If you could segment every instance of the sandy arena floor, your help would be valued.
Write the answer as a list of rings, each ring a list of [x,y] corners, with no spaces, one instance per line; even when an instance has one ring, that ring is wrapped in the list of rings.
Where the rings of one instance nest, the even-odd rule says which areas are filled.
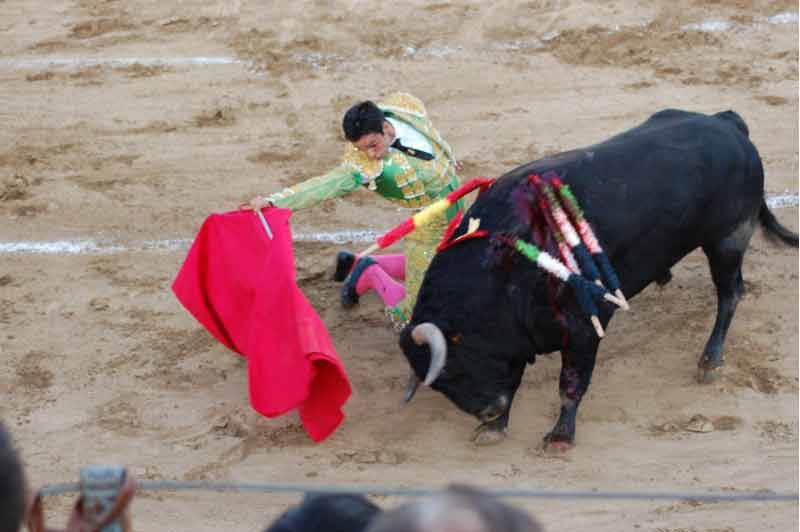
[[[268,421],[249,409],[244,361],[215,342],[176,301],[169,289],[191,239],[208,213],[230,210],[254,193],[267,193],[329,169],[341,154],[340,116],[355,101],[403,90],[422,96],[435,123],[465,162],[464,178],[499,174],[536,157],[600,141],[669,106],[710,113],[732,108],[743,116],[765,163],[767,193],[791,204],[774,211],[784,225],[798,229],[798,5],[790,0],[676,0],[668,2],[574,0],[397,2],[370,0],[292,1],[0,0],[0,305],[0,416],[16,436],[34,485],[76,480],[80,465],[120,462],[144,479],[214,479],[347,485],[440,486],[456,480],[491,487],[626,491],[798,491],[798,251],[770,243],[758,232],[744,264],[747,289],[728,338],[725,376],[713,386],[695,383],[695,364],[712,326],[717,301],[703,255],[695,252],[674,269],[674,280],[665,288],[650,287],[613,321],[601,349],[593,384],[580,412],[577,447],[565,456],[544,455],[538,446],[557,414],[558,357],[545,357],[529,369],[513,410],[509,438],[497,447],[477,448],[467,441],[476,423],[431,390],[421,390],[410,407],[400,407],[407,369],[378,300],[370,295],[350,313],[339,308],[338,284],[329,280],[332,255],[340,248],[364,248],[364,242],[337,244],[318,241],[327,233],[386,230],[405,216],[366,190],[293,216],[299,284],[327,324],[354,386],[345,423],[326,443],[313,444],[294,415]],[[516,500],[543,521],[548,531],[742,532],[798,530],[797,504]],[[137,531],[258,531],[297,496],[216,493],[142,494],[133,504]],[[692,432],[686,426],[698,414],[711,421],[711,432]],[[61,519],[72,499],[49,499],[47,508]],[[13,251],[14,246],[39,246],[40,253]],[[399,499],[377,498],[389,508]]]

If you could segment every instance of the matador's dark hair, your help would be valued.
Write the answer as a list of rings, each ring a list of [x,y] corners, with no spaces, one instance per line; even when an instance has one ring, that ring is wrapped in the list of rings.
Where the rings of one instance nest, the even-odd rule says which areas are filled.
[[[385,119],[383,112],[373,101],[365,101],[351,107],[344,115],[342,126],[346,137],[349,141],[354,142],[358,140],[366,134],[383,132],[383,123]]]

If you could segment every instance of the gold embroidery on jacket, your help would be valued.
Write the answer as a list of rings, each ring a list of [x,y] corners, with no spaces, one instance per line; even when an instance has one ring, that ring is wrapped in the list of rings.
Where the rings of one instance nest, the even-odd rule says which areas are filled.
[[[426,116],[427,112],[422,101],[410,94],[401,92],[393,94],[378,104],[382,109],[410,114],[422,118]]]
[[[344,165],[359,172],[365,182],[374,180],[382,174],[383,170],[383,160],[376,160],[371,158],[365,153],[349,142],[345,146],[345,150],[342,159]]]

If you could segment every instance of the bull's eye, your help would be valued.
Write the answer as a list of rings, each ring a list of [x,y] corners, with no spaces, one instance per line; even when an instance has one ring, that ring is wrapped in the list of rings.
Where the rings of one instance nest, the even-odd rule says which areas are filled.
[[[461,341],[462,337],[461,333],[457,333],[453,335],[450,338],[451,343],[455,344],[459,344]]]

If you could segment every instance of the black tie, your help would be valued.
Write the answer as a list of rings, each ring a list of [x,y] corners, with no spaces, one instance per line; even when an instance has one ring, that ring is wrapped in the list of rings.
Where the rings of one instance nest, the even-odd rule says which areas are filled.
[[[428,153],[423,151],[410,148],[405,146],[404,146],[397,137],[391,145],[391,147],[395,148],[404,153],[411,156],[424,160],[429,161],[434,159],[434,156]]]

